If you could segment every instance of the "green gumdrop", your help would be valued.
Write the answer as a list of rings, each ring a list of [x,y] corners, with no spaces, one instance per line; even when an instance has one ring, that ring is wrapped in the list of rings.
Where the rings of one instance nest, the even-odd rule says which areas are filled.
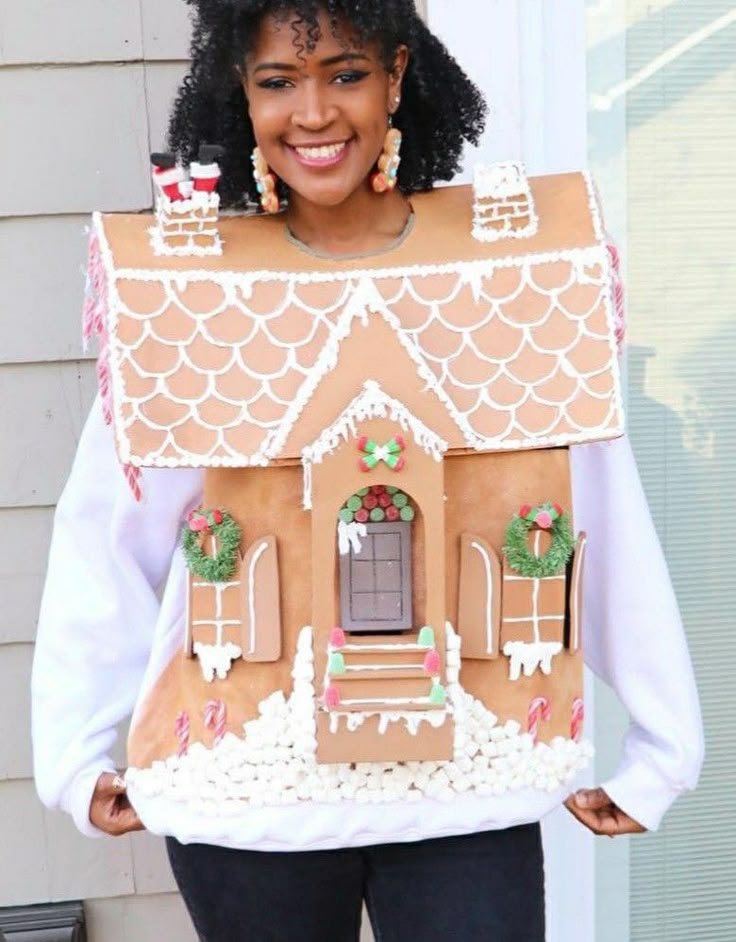
[[[346,672],[346,667],[344,657],[341,652],[334,651],[330,653],[328,671],[331,676],[343,674]]]
[[[357,491],[357,496],[362,497],[366,496],[370,491],[370,487],[364,487]]]
[[[432,686],[429,698],[430,703],[434,705],[444,705],[446,702],[446,693],[444,688],[441,684],[437,683]]]
[[[386,488],[386,492],[391,495],[395,495],[395,494],[399,493],[399,488],[395,486],[387,485]]]
[[[354,522],[354,514],[351,510],[343,508],[339,513],[339,519],[344,522],[348,524]]]
[[[370,520],[373,522],[383,522],[385,519],[385,513],[384,509],[380,507],[376,507],[370,511]]]
[[[418,646],[425,648],[435,648],[435,637],[434,630],[429,626],[423,626],[420,630],[418,638]]]
[[[406,494],[399,491],[393,495],[393,505],[399,508],[404,508],[408,503],[408,498]]]
[[[362,501],[360,497],[354,494],[347,502],[347,508],[354,513],[360,509],[362,505]]]
[[[402,521],[409,522],[413,521],[415,517],[415,512],[413,508],[409,506],[403,506],[400,511],[400,517]]]

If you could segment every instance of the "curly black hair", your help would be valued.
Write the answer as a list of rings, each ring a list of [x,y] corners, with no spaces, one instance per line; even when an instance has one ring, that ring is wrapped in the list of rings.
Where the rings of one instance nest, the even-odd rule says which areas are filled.
[[[221,159],[222,177],[219,189],[224,206],[237,207],[257,198],[249,156],[256,144],[238,71],[257,34],[259,23],[264,16],[293,17],[296,47],[303,53],[311,53],[320,37],[318,15],[325,10],[335,32],[346,22],[361,42],[377,42],[386,67],[390,69],[397,46],[407,44],[411,58],[403,81],[402,100],[394,122],[404,135],[398,185],[406,193],[430,189],[436,181],[451,179],[458,170],[465,140],[476,144],[484,129],[487,108],[479,89],[473,84],[437,37],[428,29],[416,12],[414,0],[186,0],[194,9],[190,69],[179,90],[169,124],[169,147],[182,162],[190,163],[202,142],[222,144],[226,152]]]

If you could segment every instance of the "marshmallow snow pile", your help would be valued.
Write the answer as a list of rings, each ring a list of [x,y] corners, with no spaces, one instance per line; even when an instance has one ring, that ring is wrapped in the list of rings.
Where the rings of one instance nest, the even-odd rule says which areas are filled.
[[[455,719],[454,759],[450,761],[423,761],[318,765],[316,758],[316,725],[314,713],[314,672],[311,628],[301,630],[293,671],[294,689],[288,699],[278,690],[259,704],[259,717],[244,724],[245,738],[229,733],[212,750],[200,743],[192,744],[185,755],[155,762],[149,769],[128,769],[127,784],[145,796],[191,803],[201,812],[209,815],[237,814],[243,802],[253,806],[292,805],[302,801],[375,803],[430,798],[449,802],[462,792],[488,797],[531,787],[552,793],[575,777],[593,755],[591,745],[558,737],[549,744],[537,743],[513,720],[501,725],[484,704],[463,690],[458,681],[460,638],[448,627],[448,707]]]

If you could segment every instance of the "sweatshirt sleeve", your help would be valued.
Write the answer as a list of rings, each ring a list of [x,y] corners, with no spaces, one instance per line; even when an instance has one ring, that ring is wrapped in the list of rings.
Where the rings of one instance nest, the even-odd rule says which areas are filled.
[[[614,775],[601,786],[618,806],[649,830],[657,830],[664,815],[679,793],[694,788],[699,778],[704,748],[699,702],[678,605],[627,437],[614,442],[574,447],[571,452],[576,527],[588,535],[583,601],[584,644],[587,664],[614,690],[630,715],[631,723],[623,742],[622,756]]]
[[[115,455],[112,431],[103,422],[101,406],[97,400],[86,423],[68,482],[57,506],[46,579],[39,619],[32,678],[32,726],[35,781],[40,798],[48,807],[60,807],[72,815],[79,830],[91,836],[101,833],[88,821],[90,800],[98,775],[115,767],[109,754],[116,737],[116,726],[132,712],[148,658],[159,608],[157,590],[166,577],[183,515],[201,496],[201,472],[192,470],[153,470],[142,473],[143,501],[135,502]]]

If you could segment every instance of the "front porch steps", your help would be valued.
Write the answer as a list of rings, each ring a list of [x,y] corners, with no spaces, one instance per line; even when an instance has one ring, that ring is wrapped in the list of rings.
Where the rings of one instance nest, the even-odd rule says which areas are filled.
[[[452,755],[453,721],[446,700],[445,643],[437,644],[433,632],[426,628],[417,633],[394,635],[349,635],[335,644],[333,636],[327,645],[323,697],[318,706],[318,760],[323,762],[396,761],[418,758],[435,759],[448,758]]]

